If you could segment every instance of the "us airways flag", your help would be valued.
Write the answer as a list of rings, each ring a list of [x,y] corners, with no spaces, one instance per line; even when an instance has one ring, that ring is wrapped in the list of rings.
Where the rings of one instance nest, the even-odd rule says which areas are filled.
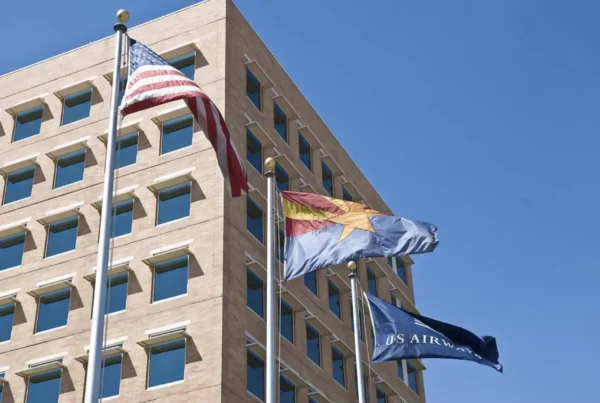
[[[374,363],[413,358],[438,358],[466,360],[489,366],[502,373],[503,368],[499,361],[499,356],[495,338],[490,336],[480,337],[463,328],[426,317],[410,313],[370,294],[364,293],[370,309],[375,344],[372,361]]]
[[[198,123],[210,141],[217,155],[217,161],[226,181],[230,183],[231,192],[234,197],[240,196],[243,191],[248,191],[247,174],[244,166],[231,140],[229,131],[222,115],[216,106],[194,81],[190,79],[149,48],[129,37],[129,66],[128,81],[121,105],[122,116],[176,100],[184,100]]]
[[[289,280],[320,268],[360,258],[399,256],[431,252],[438,245],[437,228],[431,224],[383,214],[360,203],[335,199],[317,194],[294,192],[281,192],[286,220],[286,240],[285,279]]]

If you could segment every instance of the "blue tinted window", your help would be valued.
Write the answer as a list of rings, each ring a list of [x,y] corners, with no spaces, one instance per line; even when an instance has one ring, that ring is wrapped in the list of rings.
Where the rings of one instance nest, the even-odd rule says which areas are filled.
[[[404,260],[401,258],[395,258],[396,260],[397,267],[396,271],[399,278],[405,283],[407,283],[406,274],[406,269],[404,264]]]
[[[34,375],[30,377],[28,383],[26,403],[57,403],[59,399],[62,369],[58,368]]]
[[[298,133],[299,143],[299,155],[301,160],[306,167],[310,170],[312,170],[311,150],[311,146],[301,133]]]
[[[313,294],[318,296],[317,271],[313,271],[308,273],[307,273],[303,276],[304,278],[304,283],[305,285]]]
[[[13,138],[14,142],[31,137],[40,133],[41,123],[42,122],[43,106],[40,106],[18,113],[15,119],[15,124]]]
[[[263,281],[254,273],[249,269],[247,269],[247,306],[260,316],[264,318]]]
[[[308,323],[306,325],[307,351],[307,356],[316,364],[320,366],[321,361],[320,348],[320,335],[318,331]]]
[[[101,397],[105,398],[119,395],[121,378],[122,358],[122,354],[117,354],[103,358],[102,366],[103,370],[102,375],[102,392]]]
[[[262,156],[262,145],[260,142],[248,128],[247,130],[247,159],[250,163],[258,172],[262,174],[263,159]]]
[[[387,403],[386,394],[380,387],[376,387],[376,398],[377,398],[376,402],[379,403]]]
[[[280,396],[279,403],[296,403],[295,394],[295,387],[293,383],[292,383],[284,377],[280,375]]]
[[[163,124],[161,147],[161,154],[165,154],[192,145],[193,137],[193,119],[192,114],[168,121]]]
[[[276,163],[275,172],[275,177],[277,186],[277,190],[282,191],[288,191],[289,189],[289,177],[287,173],[281,166],[279,163]]]
[[[279,228],[278,231],[278,252],[277,257],[280,262],[284,262],[285,258],[285,241],[286,239],[285,234],[283,230]]]
[[[332,346],[332,365],[333,377],[341,386],[345,387],[345,377],[344,358],[343,353],[336,348]]]
[[[294,312],[292,307],[283,300],[281,300],[281,305],[280,332],[290,343],[294,344]]]
[[[264,401],[265,397],[265,367],[264,362],[261,358],[249,351],[247,351],[247,391],[263,401]]]
[[[108,309],[107,313],[112,313],[122,311],[126,309],[126,305],[128,289],[128,272],[123,272],[110,276],[109,280],[108,303]]]
[[[0,238],[0,270],[3,270],[21,265],[24,251],[26,233],[24,232]]]
[[[173,59],[169,60],[169,64],[174,67],[181,71],[184,75],[188,77],[189,79],[194,80],[195,66],[195,52],[191,52]]]
[[[150,348],[149,371],[148,388],[153,387],[174,382],[180,381],[184,379],[185,363],[185,339],[178,339],[154,345]]]
[[[417,373],[415,368],[408,360],[407,362],[407,370],[408,384],[410,388],[414,392],[418,395],[419,395],[419,391],[417,377]]]
[[[38,313],[36,327],[36,333],[67,325],[71,292],[71,288],[65,289],[42,295],[39,299]]]
[[[395,306],[398,306],[397,302],[397,298],[395,294],[395,293],[392,292],[391,295],[391,304]]]
[[[263,212],[261,208],[254,202],[248,197],[247,200],[247,229],[259,242],[263,243]]]
[[[334,190],[333,176],[332,172],[328,166],[323,162],[322,163],[322,180],[323,186],[330,196],[333,196]]]
[[[8,304],[0,307],[0,342],[8,341],[11,337],[14,320],[15,304]]]
[[[76,245],[78,230],[78,216],[70,217],[50,224],[48,228],[48,236],[46,250],[46,257],[50,257],[58,254],[67,252],[75,249]]]
[[[259,81],[247,67],[246,72],[246,88],[247,96],[256,107],[261,111],[261,85]]]
[[[135,164],[137,162],[138,142],[138,132],[133,132],[120,137],[117,140],[115,159],[115,167],[116,169],[125,167],[131,165]]]
[[[341,304],[340,291],[338,287],[330,280],[328,280],[329,305],[329,310],[333,313],[339,318],[341,319]]]
[[[188,277],[188,256],[183,256],[155,264],[155,272],[153,296],[153,300],[154,302],[173,297],[187,293]]]
[[[368,290],[372,295],[377,296],[378,292],[377,285],[377,277],[374,271],[371,267],[367,266],[367,274]]]
[[[353,197],[351,193],[347,190],[345,186],[342,186],[342,195],[343,200],[348,201],[353,201]]]
[[[128,234],[132,233],[133,213],[133,208],[134,200],[125,200],[125,201],[117,203],[113,205],[112,214],[113,220],[112,237],[117,237]]]
[[[120,77],[119,84],[119,89],[117,103],[120,106],[125,93],[128,78],[129,77],[125,76],[124,77]]]
[[[287,130],[287,117],[283,110],[279,106],[275,101],[274,106],[274,127],[277,132],[283,140],[287,141],[288,137]]]
[[[402,360],[398,360],[397,363],[397,375],[399,379],[404,380],[404,373],[403,369]]]
[[[92,89],[87,89],[68,96],[63,99],[63,107],[62,126],[89,117],[91,108]]]
[[[85,162],[86,150],[82,149],[59,157],[56,163],[56,172],[54,184],[54,188],[58,188],[81,181],[84,176]]]
[[[33,182],[35,170],[34,165],[20,170],[9,173],[6,177],[6,181],[4,199],[4,204],[6,204],[30,197],[32,193]]]
[[[191,206],[191,182],[187,182],[182,184],[161,190],[159,193],[159,201],[157,223],[158,225],[190,216]]]

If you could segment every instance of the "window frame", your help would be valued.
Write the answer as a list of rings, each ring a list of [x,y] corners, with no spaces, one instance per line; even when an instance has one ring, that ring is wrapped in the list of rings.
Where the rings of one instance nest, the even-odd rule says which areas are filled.
[[[77,213],[77,215],[71,215],[49,223],[46,226],[46,239],[44,253],[44,259],[46,259],[72,252],[77,249],[77,245],[79,234],[80,217]],[[51,228],[52,226],[62,222],[66,222],[67,220],[77,218],[77,224],[75,227],[76,234],[75,235],[75,244],[73,248],[69,250],[61,252],[48,256],[48,245],[50,241],[50,234],[52,233]],[[70,230],[72,227],[65,230]]]
[[[322,186],[330,197],[335,197],[335,177],[332,170],[326,163],[326,162],[321,160],[321,184]],[[326,179],[325,178],[326,172],[328,172],[331,177],[331,192],[325,184]]]
[[[189,179],[184,181],[168,186],[158,189],[156,192],[157,201],[155,215],[156,213],[155,227],[158,227],[190,218],[192,214],[191,206],[192,204],[192,181],[193,180]],[[184,184],[188,184],[189,188],[188,196],[189,198],[189,211],[188,215],[176,218],[168,221],[160,222],[160,217],[161,193],[179,187],[182,189]],[[181,197],[186,193],[182,193],[182,194],[171,198],[166,200],[174,199],[176,197]]]
[[[16,143],[37,136],[41,133],[41,126],[43,122],[43,119],[46,106],[44,103],[40,103],[35,106],[30,107],[17,112],[13,113],[13,118],[14,122],[13,127],[11,138],[11,144]],[[39,126],[37,133],[21,138],[17,140],[15,138],[17,134],[17,122],[20,116],[21,115],[25,115],[29,113],[37,112],[38,109],[41,112],[39,118],[40,121]],[[26,123],[30,123],[30,121]]]
[[[276,100],[273,100],[273,127],[275,131],[282,140],[287,144],[289,144],[289,138],[290,140],[289,131],[289,123],[290,119],[284,109],[280,106]],[[283,134],[276,128],[281,125],[285,125],[285,134]],[[277,123],[277,117],[279,113],[284,120],[284,123]]]
[[[246,304],[247,308],[262,319],[265,320],[265,286],[264,281],[261,277],[248,267],[246,266],[247,273],[246,290]],[[256,312],[249,304],[249,299],[248,290],[249,286],[248,281],[248,276],[252,277],[256,280],[260,281],[261,285],[261,313]]]
[[[9,172],[4,175],[4,191],[2,197],[2,206],[9,205],[24,200],[30,199],[33,194],[33,187],[35,184],[35,177],[37,165],[36,164],[32,164],[25,167]],[[26,180],[31,179],[31,189],[28,196],[6,202],[6,197],[8,193],[9,183],[14,183],[9,180],[10,176],[22,173],[29,170],[33,171],[31,178],[23,179]]]
[[[246,127],[246,159],[251,166],[262,176],[263,174],[264,147],[262,143],[249,127]],[[248,141],[251,140],[256,143],[257,143],[260,148],[259,155],[260,153],[258,167],[253,164],[248,157],[249,153]]]
[[[92,103],[94,92],[94,87],[90,85],[80,90],[74,91],[61,97],[61,114],[60,127],[66,126],[83,120],[91,118],[91,111]],[[89,92],[89,101],[84,101],[89,103],[89,110],[87,116],[76,120],[73,120],[67,123],[64,122],[65,118],[65,102],[70,98],[76,95],[83,94],[85,92]]]
[[[321,334],[319,330],[309,323],[305,321],[306,329],[306,355],[310,362],[319,367],[322,368],[322,351]],[[310,347],[309,344],[309,340],[311,340],[308,336],[309,330],[316,334],[317,345],[318,351],[318,363],[313,360],[309,351]]]
[[[150,345],[148,348],[147,367],[147,372],[145,390],[149,391],[156,389],[172,386],[186,382],[185,381],[185,376],[187,349],[187,337],[181,337],[170,340],[165,341]],[[179,340],[183,340],[183,378],[179,380],[157,384],[150,386],[150,380],[152,368],[152,350],[153,348],[165,345],[169,343],[174,343]],[[150,338],[155,337],[161,336],[167,333],[172,333],[170,332],[160,333],[162,334],[151,335]],[[167,351],[172,351],[176,349],[174,349]]]
[[[162,260],[155,262],[152,266],[152,277],[151,296],[151,305],[162,303],[176,299],[182,298],[188,295],[189,291],[189,283],[190,275],[189,271],[190,261],[190,257],[189,253],[184,255],[175,257]],[[157,300],[155,295],[156,289],[157,278],[156,273],[156,265],[165,265],[170,262],[174,262],[180,259],[183,261],[184,256],[186,258],[187,262],[185,270],[187,275],[186,278],[185,293],[178,294]],[[167,270],[163,271],[165,272],[179,270],[180,270],[184,267],[182,266]]]
[[[345,389],[347,388],[347,381],[345,363],[345,357],[343,352],[335,346],[331,344],[332,370],[332,377],[337,384],[341,386]],[[341,367],[342,373],[343,383],[340,383],[335,374],[334,357],[334,349],[336,353],[338,353],[340,357],[341,355]]]
[[[82,147],[61,155],[57,156],[54,161],[54,176],[53,180],[52,189],[53,190],[63,189],[69,186],[82,182],[85,178],[85,173],[87,154],[87,147]],[[67,166],[69,166],[81,163],[83,164],[82,169],[81,179],[57,187],[56,184],[59,172],[59,163],[61,159],[66,157],[73,156],[78,153],[81,153],[83,150],[83,161],[78,161]]]
[[[193,114],[189,113],[184,113],[184,114],[177,116],[170,117],[167,119],[159,121],[160,130],[159,151],[159,155],[160,157],[191,148],[194,144],[194,135],[196,127],[196,123]],[[165,152],[163,151],[164,147],[165,125],[171,124],[180,124],[187,120],[191,121],[191,125],[187,126],[183,126],[182,128],[172,131],[182,130],[189,127],[191,128],[190,140],[190,144],[182,147],[178,148]]]
[[[256,202],[252,196],[248,194],[247,196],[246,211],[246,229],[249,234],[259,243],[264,245],[265,239],[265,214],[263,208]],[[249,212],[248,205],[251,204],[260,211],[261,215],[261,236],[259,240],[256,236],[250,229],[248,223]],[[256,219],[258,218],[253,218]]]
[[[36,314],[34,326],[34,334],[36,335],[50,332],[68,327],[73,293],[71,287],[65,287],[51,292],[45,293],[36,298]],[[39,331],[38,328],[40,320],[41,306],[41,302],[43,298],[47,296],[53,294],[57,294],[68,291],[69,295],[68,297],[57,301],[61,301],[68,298],[68,302],[66,306],[66,319],[64,324]]]
[[[283,332],[283,327],[280,323],[280,334],[282,337],[293,345],[295,345],[295,332],[296,328],[295,323],[295,311],[293,307],[282,298],[280,300],[280,322],[283,315],[283,309],[284,305],[289,308],[291,321],[291,341]]]
[[[11,233],[7,235],[0,235],[0,245],[5,240],[11,238],[16,239],[22,236],[22,243],[22,247],[20,253],[19,264],[17,265],[10,266],[0,269],[0,272],[2,272],[20,267],[23,263],[24,254],[27,240],[28,231],[16,231],[18,232]],[[10,245],[15,246],[16,244]],[[4,257],[1,258],[4,260]]]
[[[298,154],[299,158],[304,166],[311,172],[313,172],[313,148],[311,143],[305,137],[299,129],[298,134],[298,144],[299,142]],[[303,142],[308,148],[308,166],[302,157],[303,154],[307,154],[302,152]]]
[[[329,311],[333,313],[338,319],[343,320],[342,296],[342,293],[339,286],[329,278],[328,279],[328,303]],[[335,289],[338,292],[334,295],[337,295],[337,299],[338,303],[337,304],[339,307],[339,315],[333,310],[331,308],[331,298],[332,296],[330,292],[331,288]]]
[[[12,315],[12,319],[10,327],[10,331],[6,340],[0,340],[0,344],[3,344],[11,342],[14,325],[15,317],[17,305],[16,301],[11,303],[7,303],[0,306],[0,313],[4,313],[5,309],[8,311],[12,308],[12,313],[8,313]],[[5,316],[9,315],[8,314],[6,315],[0,315],[0,317]],[[0,397],[0,402],[2,401]]]
[[[319,279],[318,272],[317,270],[306,273],[303,277],[304,279],[303,283],[305,287],[309,290],[312,295],[318,298],[320,289],[319,284]],[[314,292],[307,284],[307,280],[311,277],[308,276],[314,276],[315,278],[315,288]],[[310,274],[313,273],[315,274]]]

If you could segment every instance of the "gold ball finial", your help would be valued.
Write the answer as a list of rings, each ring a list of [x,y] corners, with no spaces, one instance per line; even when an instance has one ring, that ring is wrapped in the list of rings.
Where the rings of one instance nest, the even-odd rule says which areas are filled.
[[[355,271],[357,267],[357,265],[355,261],[349,261],[347,264],[347,268],[351,271]]]
[[[123,9],[120,9],[117,13],[116,15],[117,19],[120,23],[125,23],[129,21],[130,15],[128,11]]]
[[[276,165],[276,162],[274,158],[270,158],[270,157],[265,160],[265,167],[270,170],[274,169]]]

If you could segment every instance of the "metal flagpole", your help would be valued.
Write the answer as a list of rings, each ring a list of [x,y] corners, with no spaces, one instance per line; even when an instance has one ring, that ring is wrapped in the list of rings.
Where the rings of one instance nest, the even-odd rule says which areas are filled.
[[[267,307],[266,332],[267,343],[266,350],[266,403],[277,403],[276,387],[277,383],[276,370],[276,313],[275,264],[274,254],[275,248],[274,239],[274,199],[275,187],[274,182],[276,161],[272,158],[267,158],[265,161],[267,184],[267,235],[266,239],[267,251],[267,298],[266,309]]]
[[[118,107],[117,103],[120,84],[120,74],[123,37],[128,28],[124,25],[129,19],[129,13],[125,10],[119,10],[116,15],[119,23],[114,25],[116,36],[114,67],[108,135],[105,173],[101,217],[99,244],[91,329],[89,356],[85,388],[85,403],[97,403],[100,397],[102,370],[102,356],[105,312],[109,253],[112,221],[114,162]]]
[[[357,269],[357,263],[351,260],[347,265],[350,272],[348,276],[351,281],[351,294],[353,317],[354,340],[356,357],[356,375],[359,403],[365,403],[365,389],[363,371],[362,367],[361,334],[358,300]]]

